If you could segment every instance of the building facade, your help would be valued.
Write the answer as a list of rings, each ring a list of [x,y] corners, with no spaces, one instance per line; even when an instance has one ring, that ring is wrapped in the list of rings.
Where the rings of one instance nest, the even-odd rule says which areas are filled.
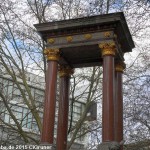
[[[24,141],[20,135],[16,129],[15,131],[16,125],[16,123],[10,114],[10,113],[6,107],[11,108],[11,113],[14,115],[23,131],[37,141],[40,140],[40,134],[39,129],[37,125],[37,123],[31,111],[26,104],[24,99],[26,98],[28,99],[30,103],[30,98],[29,94],[24,86],[23,82],[18,75],[17,79],[21,90],[20,90],[16,84],[11,78],[10,76],[4,73],[5,72],[3,68],[1,66],[0,77],[0,92],[2,92],[8,105],[7,107],[3,100],[4,99],[0,98],[0,114],[1,118],[0,123],[0,143],[1,145],[24,144]],[[40,76],[30,73],[26,73],[26,78],[30,92],[35,102],[36,110],[37,110],[41,120],[42,122],[43,114],[43,107],[45,88],[45,81],[44,77]],[[69,126],[68,128],[72,128],[76,125],[75,124],[79,119],[84,109],[85,105],[85,103],[80,101],[77,102],[77,101],[72,104],[72,100],[70,98],[70,102],[69,123],[68,122]],[[72,147],[72,150],[77,149],[83,149],[84,145],[86,141],[86,137],[85,136],[81,136],[77,139]],[[55,130],[55,138],[56,136],[57,129],[58,113],[58,105],[59,93],[57,93],[56,98],[57,99],[56,106]],[[68,134],[68,140],[70,140],[72,135],[72,133]],[[82,134],[84,131],[81,129],[78,135]],[[31,139],[31,145],[35,141]],[[21,92],[21,91],[22,90],[25,95],[23,96]],[[71,109],[71,106],[73,106],[73,109]],[[70,124],[70,120],[73,120],[71,122]],[[73,110],[72,114],[71,110]],[[72,119],[71,118],[72,115]]]

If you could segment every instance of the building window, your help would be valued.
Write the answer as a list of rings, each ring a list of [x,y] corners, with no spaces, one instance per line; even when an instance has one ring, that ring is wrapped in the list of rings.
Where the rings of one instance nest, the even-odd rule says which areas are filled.
[[[75,102],[73,105],[73,118],[76,120],[78,120],[82,114],[84,110],[85,106],[85,104],[80,102]]]
[[[32,114],[29,110],[29,109],[25,107],[19,106],[12,104],[11,105],[11,109],[13,114],[16,118],[17,120],[21,125],[24,129],[27,129],[35,131],[35,130],[38,131],[38,127],[36,122]],[[15,123],[13,119],[11,118],[10,114],[6,113],[5,112],[4,120],[6,123],[10,123],[11,125],[15,125]],[[40,116],[42,116],[41,113],[40,111]]]

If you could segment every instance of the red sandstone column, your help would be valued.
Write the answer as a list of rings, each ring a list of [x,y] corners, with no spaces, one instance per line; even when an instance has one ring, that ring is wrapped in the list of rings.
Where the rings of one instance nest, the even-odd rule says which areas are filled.
[[[67,139],[68,123],[68,118],[69,102],[69,94],[70,80],[70,76],[73,72],[73,70],[71,68],[67,67],[60,67],[60,93],[59,106],[58,119],[57,136],[57,142],[56,149],[59,150],[66,150],[67,146]]]
[[[55,112],[56,96],[56,92],[57,74],[57,69],[58,65],[57,61],[59,60],[59,50],[57,49],[46,49],[44,52],[45,55],[47,56],[48,66],[46,77],[46,88],[45,97],[44,108],[43,123],[41,139],[41,143],[44,144],[53,144],[54,134],[54,130],[55,116]]]
[[[103,61],[103,101],[102,106],[103,104],[102,111],[102,142],[110,142],[114,141],[114,99],[115,94],[114,90],[115,82],[114,83],[115,75],[114,65],[115,47],[115,43],[113,42],[109,42],[107,43],[103,43],[99,44],[99,48],[100,47],[102,51]]]
[[[122,62],[118,63],[117,63],[115,67],[115,85],[116,91],[115,91],[116,93],[114,103],[115,108],[114,111],[114,135],[115,141],[120,143],[123,139],[123,100],[122,85],[122,77],[123,71],[125,67],[125,64]],[[121,148],[122,150],[122,147]]]

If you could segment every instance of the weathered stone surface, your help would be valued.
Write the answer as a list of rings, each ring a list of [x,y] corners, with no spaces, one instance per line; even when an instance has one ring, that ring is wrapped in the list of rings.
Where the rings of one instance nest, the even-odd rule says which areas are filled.
[[[117,142],[104,142],[98,146],[97,150],[120,150],[120,144]]]

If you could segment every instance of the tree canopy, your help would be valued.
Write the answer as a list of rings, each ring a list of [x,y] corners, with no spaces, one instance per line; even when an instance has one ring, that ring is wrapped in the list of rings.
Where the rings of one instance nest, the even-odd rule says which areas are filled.
[[[124,73],[123,90],[124,88],[124,137],[127,150],[133,148],[131,143],[137,143],[137,145],[142,141],[146,146],[150,146],[149,138],[150,140],[150,69],[150,50],[150,4],[149,0],[86,0],[88,1],[82,0],[4,0],[0,2],[0,66],[6,70],[3,74],[8,75],[19,90],[23,99],[22,103],[25,103],[33,115],[40,132],[41,130],[42,123],[40,118],[39,109],[33,96],[26,77],[27,72],[32,71],[38,75],[45,76],[46,68],[46,60],[42,51],[45,49],[45,43],[37,33],[33,25],[33,24],[59,20],[63,20],[83,17],[122,11],[124,12],[129,28],[136,46],[132,53],[125,54],[126,69]],[[77,133],[83,127],[85,132],[81,136],[87,134],[89,135],[88,149],[91,149],[96,146],[101,142],[101,111],[98,115],[98,120],[87,124],[85,122],[87,111],[92,103],[94,101],[98,102],[98,106],[101,110],[101,86],[102,80],[101,76],[102,72],[102,68],[98,67],[92,67],[94,68],[76,69],[75,73],[72,77],[71,82],[71,98],[73,102],[81,99],[87,102],[81,117],[75,126],[69,129],[72,133],[72,138],[68,146],[68,150],[76,138],[78,138]],[[0,98],[3,103],[2,108],[0,108],[0,112],[1,116],[7,111],[13,120],[16,126],[6,123],[0,116],[0,122],[1,122],[14,131],[20,134],[25,143],[36,142],[34,143],[39,143],[36,137],[32,137],[24,131],[17,117],[13,113],[12,108],[10,105],[12,99],[9,96],[9,92],[0,91]],[[75,91],[80,89],[82,84],[86,87],[79,95],[75,95]]]

